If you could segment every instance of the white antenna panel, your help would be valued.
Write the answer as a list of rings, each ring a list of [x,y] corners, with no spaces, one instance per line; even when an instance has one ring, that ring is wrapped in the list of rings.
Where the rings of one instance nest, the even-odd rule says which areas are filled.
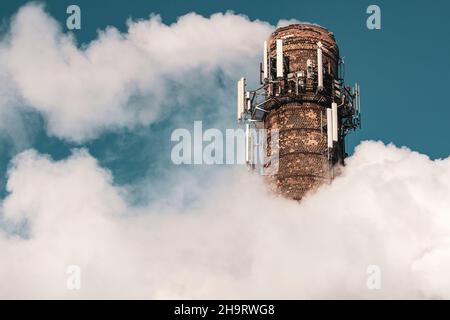
[[[317,49],[317,56],[318,74],[318,89],[321,90],[323,89],[323,64],[322,47],[322,43],[319,41],[317,44],[318,48]]]
[[[332,114],[332,110],[329,108],[327,108],[327,142],[328,148],[332,148],[333,146],[333,127]]]
[[[312,62],[309,58],[307,61],[307,78],[310,79],[312,78]]]
[[[247,123],[245,129],[245,160],[247,164],[252,164],[253,162],[253,143],[252,134],[250,128],[250,124]]]
[[[267,41],[264,41],[264,46],[263,63],[263,78],[264,80],[268,79],[268,54]]]
[[[237,86],[237,119],[240,120],[242,119],[242,116],[244,112],[245,102],[245,78],[242,78],[238,81]]]
[[[338,141],[338,116],[337,103],[334,103],[333,101],[331,111],[332,109],[332,128],[333,126],[332,135],[333,141]]]
[[[357,99],[358,113],[362,112],[361,111],[360,95],[360,88],[359,84],[356,84],[357,88]]]
[[[245,95],[246,105],[246,110],[247,112],[251,111],[251,105],[250,92],[247,91]]]
[[[277,78],[282,78],[284,74],[283,54],[283,42],[281,39],[277,39],[279,40],[276,40],[276,62]]]

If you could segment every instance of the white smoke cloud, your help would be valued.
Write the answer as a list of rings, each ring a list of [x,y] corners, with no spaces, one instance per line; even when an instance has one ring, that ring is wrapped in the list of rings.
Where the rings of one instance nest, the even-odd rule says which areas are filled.
[[[4,100],[16,99],[40,112],[47,121],[49,134],[79,142],[95,137],[102,131],[151,123],[160,118],[164,109],[185,104],[189,97],[214,96],[217,108],[221,108],[220,89],[214,74],[219,70],[226,78],[234,81],[247,71],[257,69],[256,61],[260,58],[262,42],[274,28],[265,22],[251,21],[246,17],[230,13],[213,15],[208,18],[192,13],[181,17],[171,25],[165,25],[157,14],[146,20],[128,22],[128,32],[122,33],[112,26],[100,32],[96,40],[78,48],[72,35],[63,33],[58,22],[45,13],[41,5],[31,4],[21,8],[11,22],[10,30],[0,45],[0,91],[0,108],[5,108]]]
[[[0,230],[0,298],[450,298],[450,284],[446,272],[450,266],[450,159],[432,161],[425,156],[406,149],[374,142],[364,142],[348,160],[343,174],[314,195],[299,203],[275,197],[267,192],[261,179],[238,169],[210,177],[208,189],[197,186],[195,173],[172,177],[177,187],[158,201],[145,206],[135,206],[128,202],[130,189],[115,185],[112,175],[84,150],[76,150],[67,160],[55,161],[32,150],[17,155],[11,163],[7,187],[9,194],[1,203],[1,215],[5,228]],[[9,34],[0,42],[0,114],[9,116],[2,126],[16,120],[15,108],[29,106],[44,116],[49,134],[75,141],[90,139],[106,130],[151,123],[159,119],[166,108],[185,105],[199,95],[212,95],[219,108],[231,101],[230,92],[217,85],[214,74],[221,71],[230,80],[250,73],[259,57],[262,41],[274,27],[233,14],[217,14],[207,18],[194,14],[185,15],[172,25],[164,25],[158,15],[142,21],[130,21],[127,34],[112,28],[100,32],[98,39],[78,49],[72,37],[61,32],[60,26],[37,5],[27,5],[21,9],[13,20]],[[77,264],[82,269],[82,289],[73,291],[66,289],[66,267]],[[380,290],[369,290],[366,285],[368,265],[380,266],[382,274]],[[183,203],[183,189],[197,196],[195,206]],[[159,184],[155,181],[148,186],[158,190]],[[17,133],[8,128],[7,132],[17,138]]]
[[[180,214],[177,202],[145,207],[133,207],[126,203],[126,191],[114,185],[110,174],[85,151],[77,151],[67,160],[56,162],[33,151],[26,151],[15,158],[9,174],[8,187],[10,194],[3,202],[3,213],[11,224],[27,219],[27,237],[3,235],[0,239],[0,252],[2,259],[0,266],[0,298],[297,298],[450,298],[450,285],[446,274],[450,264],[450,159],[431,161],[428,157],[406,149],[375,142],[364,142],[357,149],[340,177],[300,204],[269,195],[261,180],[243,170],[234,170],[230,178],[213,179],[211,187],[203,192],[201,204]],[[80,265],[82,272],[82,288],[78,291],[67,291],[65,269],[69,265]],[[382,273],[381,290],[369,290],[366,286],[368,265],[379,265]],[[193,183],[178,183],[185,188],[194,188]]]

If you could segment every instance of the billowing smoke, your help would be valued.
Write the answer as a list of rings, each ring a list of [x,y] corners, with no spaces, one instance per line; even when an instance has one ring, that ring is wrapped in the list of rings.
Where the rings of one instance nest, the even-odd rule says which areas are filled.
[[[0,267],[0,297],[68,298],[350,298],[450,298],[450,285],[447,275],[450,264],[450,159],[433,161],[418,153],[377,142],[365,142],[358,147],[341,176],[301,203],[275,197],[266,190],[262,181],[244,170],[233,170],[231,176],[217,175],[203,195],[200,203],[180,213],[176,203],[156,206],[134,207],[126,203],[126,190],[114,185],[110,174],[100,167],[86,151],[78,150],[67,160],[56,162],[33,151],[24,152],[15,158],[9,174],[8,187],[10,194],[3,202],[3,213],[12,226],[26,228],[25,237],[3,235],[0,239],[0,251],[3,258]],[[78,265],[82,271],[82,286],[80,291],[67,291],[65,270],[70,265]],[[367,268],[374,265],[381,270],[380,290],[370,290],[367,285],[371,275]],[[195,183],[179,181],[183,188],[195,188]]]
[[[434,161],[409,149],[368,141],[362,143],[348,160],[341,176],[300,203],[276,197],[268,191],[261,177],[248,173],[245,168],[218,168],[208,179],[207,187],[197,171],[172,172],[173,187],[160,190],[162,182],[149,180],[145,185],[150,191],[159,190],[164,196],[143,205],[129,201],[136,187],[116,185],[112,174],[84,149],[77,149],[66,159],[56,161],[31,149],[17,155],[11,162],[7,178],[7,197],[1,202],[0,257],[0,298],[450,298],[450,279],[446,274],[450,267],[450,158]],[[21,105],[39,112],[46,121],[49,134],[73,141],[92,139],[105,131],[158,121],[172,105],[165,105],[169,88],[177,88],[176,103],[190,109],[192,97],[213,93],[218,108],[235,104],[228,85],[217,86],[211,75],[218,72],[231,79],[247,73],[246,68],[254,68],[261,42],[274,27],[233,14],[219,14],[206,18],[190,13],[168,27],[156,16],[144,21],[130,22],[128,33],[122,34],[112,27],[100,33],[98,39],[80,49],[39,6],[31,5],[22,8],[14,19],[9,33],[0,45],[0,80],[9,83],[10,91],[1,90],[0,108],[12,113]],[[75,265],[81,269],[81,290],[68,290],[66,271]],[[196,201],[185,201],[183,193],[195,194]]]
[[[46,118],[49,133],[58,137],[78,142],[95,137],[106,130],[152,123],[174,106],[189,105],[190,98],[214,95],[217,109],[221,107],[222,89],[214,80],[218,71],[223,77],[235,79],[247,70],[254,70],[261,51],[261,44],[274,28],[265,22],[249,21],[246,17],[233,14],[216,14],[206,18],[193,13],[180,17],[177,22],[170,25],[163,24],[159,16],[153,16],[148,20],[128,21],[128,33],[120,33],[114,26],[99,32],[97,40],[78,48],[71,34],[63,33],[58,23],[44,12],[42,6],[31,4],[21,8],[12,21],[10,30],[0,45],[0,97],[4,100],[18,99],[42,114]]]

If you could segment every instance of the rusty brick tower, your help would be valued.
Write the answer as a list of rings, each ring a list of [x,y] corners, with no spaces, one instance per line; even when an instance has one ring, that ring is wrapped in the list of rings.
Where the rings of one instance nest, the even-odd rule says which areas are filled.
[[[250,167],[256,168],[258,164],[254,156],[256,147],[262,147],[266,156],[260,163],[260,169],[264,171],[274,191],[292,199],[299,200],[333,178],[336,173],[334,169],[337,164],[344,164],[345,152],[345,135],[350,131],[360,126],[359,86],[355,85],[353,89],[345,86],[343,76],[343,62],[340,58],[338,47],[333,34],[320,26],[308,24],[294,24],[274,30],[268,40],[264,42],[263,61],[260,66],[260,87],[252,91],[246,91],[246,80],[242,77],[238,83],[238,120],[246,121],[246,160]],[[267,129],[264,143],[255,144],[256,139],[254,129]]]

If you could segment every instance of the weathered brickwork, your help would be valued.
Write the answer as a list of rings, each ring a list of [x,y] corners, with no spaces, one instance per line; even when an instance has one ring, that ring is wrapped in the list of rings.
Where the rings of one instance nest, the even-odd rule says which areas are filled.
[[[277,99],[278,103],[274,103],[265,119],[264,125],[270,134],[272,129],[279,129],[279,150],[270,150],[270,141],[268,141],[268,155],[278,152],[279,161],[278,171],[268,179],[274,191],[292,199],[301,200],[306,194],[315,190],[321,185],[330,180],[330,166],[327,147],[326,116],[326,108],[331,102],[332,90],[322,92],[320,97],[318,97],[314,79],[308,80],[306,82],[306,87],[301,95],[290,95],[290,91],[286,88]],[[276,39],[283,39],[283,51],[288,60],[288,74],[307,70],[307,59],[317,63],[317,42],[321,41],[324,47],[323,54],[324,68],[328,68],[324,80],[324,87],[329,88],[332,80],[338,77],[338,67],[339,51],[333,35],[325,29],[314,25],[292,25],[276,30],[269,39],[270,57],[276,57]]]

